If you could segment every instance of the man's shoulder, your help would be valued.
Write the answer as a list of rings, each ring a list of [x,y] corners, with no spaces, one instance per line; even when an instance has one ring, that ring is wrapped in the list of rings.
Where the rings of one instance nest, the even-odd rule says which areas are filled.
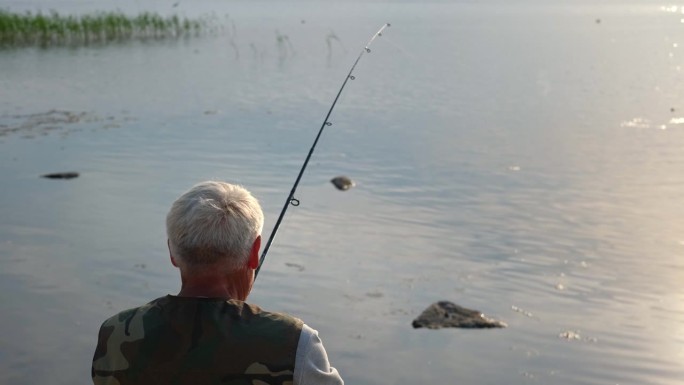
[[[103,327],[130,326],[132,320],[140,320],[145,319],[149,322],[155,320],[155,314],[162,318],[167,318],[162,314],[172,313],[176,316],[186,315],[190,311],[196,310],[195,306],[206,307],[219,307],[216,312],[209,312],[224,318],[236,320],[240,319],[248,323],[259,322],[301,329],[304,323],[301,319],[285,312],[267,310],[258,305],[237,300],[224,300],[205,298],[192,298],[167,295],[153,300],[143,305],[118,312],[104,321]]]
[[[299,329],[301,329],[304,324],[302,320],[294,316],[284,312],[266,310],[257,305],[239,301],[229,300],[227,303],[236,307],[238,314],[239,312],[240,317],[248,321],[258,319],[263,322],[286,325]]]
[[[149,312],[150,310],[155,308],[159,303],[164,301],[167,297],[160,297],[145,304],[140,306],[127,309],[119,312],[111,316],[104,321],[102,326],[114,326],[122,324],[130,323],[131,319],[136,316],[142,316]]]

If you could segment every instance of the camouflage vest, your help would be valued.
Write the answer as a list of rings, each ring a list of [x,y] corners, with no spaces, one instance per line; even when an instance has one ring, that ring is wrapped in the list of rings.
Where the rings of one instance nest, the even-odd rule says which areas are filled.
[[[92,367],[92,377],[95,385],[164,384],[194,385],[217,384],[246,385],[292,385],[296,352],[303,321],[283,314],[266,312],[257,307],[240,301],[204,298],[189,298],[166,296],[155,300],[141,307],[122,312],[104,322],[100,330]]]

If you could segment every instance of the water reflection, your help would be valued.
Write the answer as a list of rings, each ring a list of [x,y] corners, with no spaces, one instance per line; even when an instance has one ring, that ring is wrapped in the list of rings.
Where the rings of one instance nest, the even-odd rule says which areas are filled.
[[[355,4],[366,12],[328,12],[278,5],[271,12],[240,2],[231,16],[236,26],[232,34],[189,43],[133,44],[96,49],[0,52],[0,124],[11,128],[52,110],[99,118],[60,124],[69,135],[6,135],[1,139],[0,238],[0,304],[9,333],[0,335],[0,382],[26,382],[37,374],[84,384],[98,324],[113,312],[177,290],[177,273],[167,262],[162,221],[170,202],[191,184],[204,179],[224,179],[249,186],[264,205],[269,232],[354,54],[336,51],[328,61],[330,27],[350,49],[392,16],[393,28],[359,67],[357,79],[345,92],[298,191],[301,207],[290,208],[251,299],[265,307],[295,313],[320,330],[335,364],[351,383],[456,382],[526,384],[676,383],[681,377],[683,300],[681,286],[684,218],[681,144],[684,140],[677,96],[681,82],[667,54],[673,47],[652,43],[677,32],[663,23],[672,13],[628,12],[618,7],[557,7],[426,4]],[[492,333],[412,331],[409,322],[430,303],[443,299],[478,309],[509,324],[509,328]],[[40,174],[56,170],[79,170],[81,176],[68,182],[39,179]],[[335,175],[352,175],[357,187],[342,194],[328,182]],[[276,32],[286,37],[287,61],[280,66]],[[634,55],[641,50],[659,50],[657,55]],[[120,127],[103,129],[111,116]],[[600,12],[600,31],[594,21]]]

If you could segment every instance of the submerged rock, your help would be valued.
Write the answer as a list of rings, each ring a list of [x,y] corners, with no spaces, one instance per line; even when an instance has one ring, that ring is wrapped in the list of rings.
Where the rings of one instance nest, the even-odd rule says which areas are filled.
[[[355,186],[355,182],[350,179],[349,177],[343,176],[339,176],[332,179],[331,178],[331,182],[338,190],[345,191]]]
[[[43,178],[56,179],[71,179],[75,178],[79,176],[79,173],[75,172],[63,172],[59,173],[53,173],[42,175]]]
[[[421,328],[438,329],[446,327],[467,328],[502,328],[507,326],[505,323],[485,317],[482,313],[476,310],[467,309],[448,301],[441,301],[431,305],[418,317],[412,322],[413,328]]]
[[[94,128],[98,126],[103,129],[117,128],[122,126],[124,122],[132,121],[137,119],[127,116],[120,118],[110,116],[104,117],[85,112],[61,110],[54,109],[44,112],[28,114],[8,115],[0,114],[0,137],[14,135],[20,135],[25,138],[34,138],[41,136],[59,133],[63,137],[75,132],[81,131],[87,128]],[[124,110],[122,114],[128,114]]]

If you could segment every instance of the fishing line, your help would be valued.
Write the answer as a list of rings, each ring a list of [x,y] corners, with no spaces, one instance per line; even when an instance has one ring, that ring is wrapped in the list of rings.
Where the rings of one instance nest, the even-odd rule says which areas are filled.
[[[352,74],[363,54],[372,52],[369,47],[377,37],[382,36],[382,32],[391,25],[387,22],[376,32],[361,51],[353,64],[337,94],[322,124],[296,179],[282,209],[271,234],[260,257],[259,264],[255,272],[255,280],[264,262],[267,254],[287,210],[290,205],[299,207],[300,201],[294,197],[295,192],[321,135],[326,126],[331,126],[332,124],[329,120],[331,114],[344,88],[349,80],[356,80]]]

